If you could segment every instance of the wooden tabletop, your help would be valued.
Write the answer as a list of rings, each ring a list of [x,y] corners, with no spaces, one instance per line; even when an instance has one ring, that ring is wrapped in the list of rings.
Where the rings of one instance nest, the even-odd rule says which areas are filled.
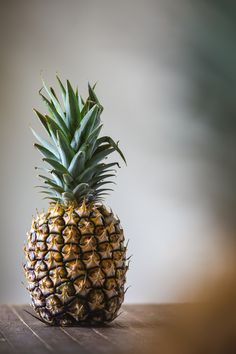
[[[158,343],[161,335],[161,331],[167,321],[172,318],[175,312],[175,305],[124,305],[118,318],[111,323],[103,326],[91,327],[54,327],[48,326],[36,319],[27,312],[28,311],[34,314],[33,310],[28,306],[20,306],[2,305],[0,308],[0,353],[17,353],[22,354],[56,353],[97,354],[144,353],[158,353]]]

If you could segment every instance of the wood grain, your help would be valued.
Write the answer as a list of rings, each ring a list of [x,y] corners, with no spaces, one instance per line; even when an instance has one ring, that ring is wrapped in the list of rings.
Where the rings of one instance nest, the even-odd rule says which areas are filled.
[[[93,354],[125,354],[158,353],[158,348],[162,330],[165,326],[173,317],[176,310],[176,305],[127,305],[123,306],[120,316],[113,322],[104,326],[90,327],[54,327],[48,326],[32,316],[27,312],[35,313],[29,306],[14,306],[4,305],[0,307],[0,353],[13,354],[17,353],[22,354],[60,353]]]

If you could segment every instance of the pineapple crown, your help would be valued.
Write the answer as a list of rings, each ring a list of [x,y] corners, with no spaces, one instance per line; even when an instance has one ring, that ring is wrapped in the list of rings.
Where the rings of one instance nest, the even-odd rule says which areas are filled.
[[[103,125],[100,118],[103,108],[98,99],[95,93],[95,84],[92,88],[88,83],[88,97],[85,101],[78,93],[78,89],[74,90],[68,80],[64,86],[59,77],[57,78],[62,96],[62,103],[61,103],[52,87],[48,88],[43,80],[43,87],[39,92],[48,109],[49,113],[44,115],[35,109],[34,110],[37,116],[47,132],[49,140],[45,140],[32,129],[32,131],[39,143],[33,144],[43,156],[43,160],[51,167],[47,168],[35,168],[47,172],[47,176],[40,174],[39,177],[43,180],[44,184],[38,187],[42,188],[41,192],[47,196],[43,199],[49,199],[53,202],[57,202],[66,204],[70,202],[80,204],[83,200],[88,201],[99,201],[113,189],[107,188],[107,184],[115,183],[110,180],[116,173],[115,166],[120,167],[118,162],[114,162],[106,163],[105,160],[109,154],[117,151],[126,164],[125,157],[113,139],[108,136],[99,137]],[[46,91],[46,96],[42,93],[42,89]]]

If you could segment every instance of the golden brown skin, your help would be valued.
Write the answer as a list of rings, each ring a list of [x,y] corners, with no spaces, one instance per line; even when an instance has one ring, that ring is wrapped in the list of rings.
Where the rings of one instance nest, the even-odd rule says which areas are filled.
[[[91,204],[87,206],[84,202],[79,208],[72,204],[68,206],[57,204],[52,205],[46,213],[42,213],[33,221],[25,249],[26,261],[24,268],[33,307],[42,320],[50,324],[66,326],[81,323],[91,323],[111,321],[116,317],[124,298],[125,275],[127,270],[126,259],[126,248],[124,244],[124,237],[122,228],[119,221],[110,210],[101,204]]]

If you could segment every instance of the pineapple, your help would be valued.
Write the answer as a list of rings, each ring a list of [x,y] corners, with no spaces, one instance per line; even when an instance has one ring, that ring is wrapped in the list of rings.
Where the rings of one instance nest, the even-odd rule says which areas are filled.
[[[103,109],[95,93],[95,86],[88,85],[88,98],[84,101],[68,80],[65,86],[57,76],[62,97],[62,104],[58,98],[53,88],[49,88],[43,83],[46,95],[40,91],[40,95],[47,106],[49,113],[44,115],[35,110],[37,116],[48,134],[48,141],[32,130],[38,142],[35,146],[43,156],[43,160],[48,167],[39,169],[47,172],[39,175],[43,183],[41,192],[50,200],[49,209],[45,212],[39,213],[33,218],[26,245],[24,249],[26,258],[24,268],[33,307],[41,319],[48,324],[66,326],[80,323],[84,324],[100,323],[113,320],[117,315],[124,298],[126,274],[128,268],[123,230],[119,220],[108,207],[103,204],[103,199],[112,189],[107,187],[115,173],[114,167],[119,166],[117,162],[106,162],[107,156],[116,150],[125,162],[125,158],[118,146],[110,137],[106,136],[99,137],[102,127],[100,116]]]

